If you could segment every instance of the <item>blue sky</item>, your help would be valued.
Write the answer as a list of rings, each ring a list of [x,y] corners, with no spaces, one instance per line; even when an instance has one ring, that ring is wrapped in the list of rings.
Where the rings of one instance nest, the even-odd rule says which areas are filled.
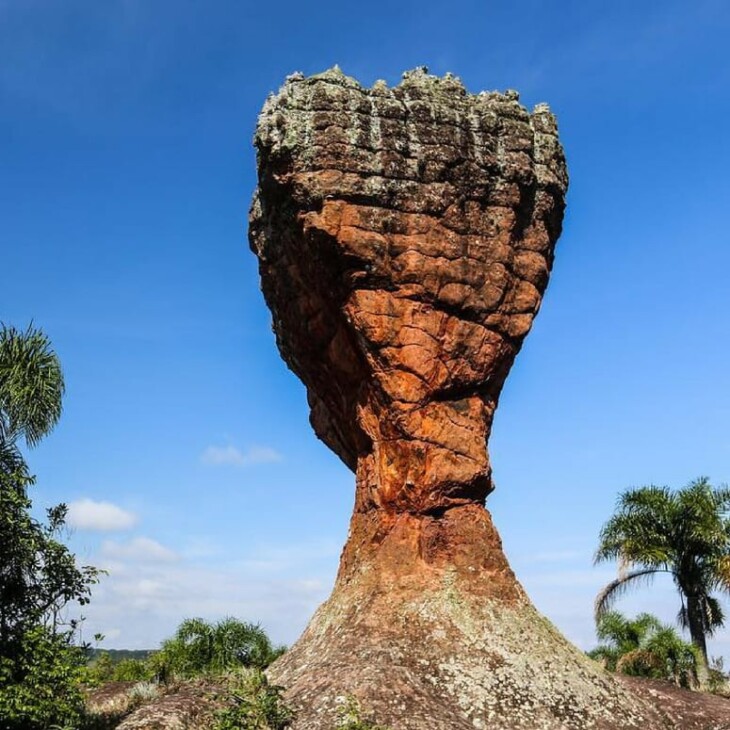
[[[518,88],[526,106],[547,100],[558,117],[571,175],[566,223],[544,307],[507,383],[490,444],[497,488],[489,501],[510,559],[537,605],[579,646],[592,645],[591,599],[615,569],[590,564],[598,532],[622,488],[649,483],[679,486],[704,473],[718,483],[730,481],[730,365],[728,200],[730,65],[726,51],[730,11],[723,0],[461,2],[269,3],[175,0],[0,0],[0,320],[22,326],[32,320],[50,335],[64,365],[68,390],[62,423],[28,458],[39,479],[34,494],[39,506],[65,501],[74,505],[71,542],[82,558],[110,569],[87,612],[87,634],[103,631],[107,647],[153,647],[187,615],[235,615],[263,622],[277,641],[292,642],[330,590],[353,499],[353,477],[311,433],[303,388],[278,357],[246,237],[246,214],[256,175],[251,140],[257,113],[267,95],[292,71],[317,72],[336,64],[368,85],[379,78],[396,84],[402,71],[423,64],[459,75],[470,90]],[[670,586],[660,583],[619,604],[627,612],[650,609],[671,620],[679,606]],[[713,640],[710,653],[730,655],[730,631]]]

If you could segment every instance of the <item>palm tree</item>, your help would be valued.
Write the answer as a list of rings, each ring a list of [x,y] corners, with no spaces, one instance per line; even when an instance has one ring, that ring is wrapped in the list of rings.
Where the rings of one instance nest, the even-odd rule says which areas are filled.
[[[708,479],[703,477],[678,490],[652,486],[628,490],[620,495],[615,513],[602,528],[595,562],[619,560],[619,576],[605,587],[596,598],[595,609],[597,623],[617,599],[632,586],[651,581],[658,573],[670,574],[680,595],[681,603],[678,619],[681,625],[689,630],[692,642],[700,652],[705,672],[708,666],[706,638],[724,624],[724,615],[718,600],[712,593],[716,591],[730,592],[730,491],[727,487],[713,488]]]
[[[617,611],[607,611],[601,615],[596,625],[596,635],[601,644],[595,649],[588,652],[590,657],[599,661],[610,671],[616,671],[617,665],[622,657],[637,650],[648,635],[662,628],[659,620],[651,614],[643,613],[633,619],[629,619]]]
[[[0,324],[0,469],[7,473],[25,470],[25,464],[17,445],[19,439],[23,438],[29,447],[33,447],[55,426],[61,415],[64,382],[60,363],[46,335],[31,324],[24,332],[13,327]]]
[[[601,645],[587,653],[590,657],[600,662],[610,671],[631,675],[667,679],[682,687],[691,688],[696,686],[698,678],[699,652],[695,646],[682,640],[674,629],[664,625],[654,615],[643,613],[631,620],[616,611],[607,611],[601,617],[595,630]]]
[[[173,637],[165,641],[155,660],[162,673],[190,677],[206,674],[218,674],[240,666],[263,669],[283,653],[284,647],[274,647],[261,626],[240,621],[229,617],[212,624],[201,618],[186,619],[179,626]]]

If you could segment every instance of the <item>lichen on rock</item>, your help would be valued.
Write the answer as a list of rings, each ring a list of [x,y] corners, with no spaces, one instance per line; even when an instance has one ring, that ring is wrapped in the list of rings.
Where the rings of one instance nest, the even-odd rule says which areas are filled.
[[[570,644],[533,607],[509,566],[484,501],[494,487],[486,446],[502,386],[542,301],[562,224],[568,178],[554,115],[544,103],[527,112],[515,91],[469,94],[458,77],[433,77],[423,67],[407,73],[395,88],[379,82],[368,90],[337,68],[307,78],[294,74],[264,105],[255,134],[259,184],[251,207],[249,235],[281,355],[306,386],[314,431],[356,475],[355,508],[334,591],[295,646],[271,670],[299,709],[296,729],[330,729],[340,697],[354,695],[392,730],[482,728],[663,728],[672,726],[657,710],[614,680]]]

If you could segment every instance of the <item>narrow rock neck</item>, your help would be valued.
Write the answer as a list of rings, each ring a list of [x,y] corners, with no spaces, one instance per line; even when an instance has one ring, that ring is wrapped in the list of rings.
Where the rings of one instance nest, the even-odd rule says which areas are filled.
[[[451,578],[479,593],[496,591],[499,595],[514,599],[524,596],[503,554],[500,538],[484,505],[486,496],[493,488],[486,445],[496,404],[482,395],[470,395],[453,401],[433,401],[417,407],[404,408],[402,403],[365,407],[360,410],[358,422],[370,439],[373,448],[358,458],[356,477],[356,499],[347,543],[343,552],[337,582],[338,587],[364,585],[373,592],[410,589],[417,591]],[[484,581],[485,573],[494,577]]]
[[[355,512],[381,511],[388,515],[408,514],[437,516],[452,508],[472,504],[483,505],[486,497],[492,491],[491,470],[486,445],[491,428],[495,404],[475,395],[452,401],[434,401],[420,407],[404,408],[401,403],[385,408],[362,409],[359,421],[371,440],[372,450],[358,458]]]

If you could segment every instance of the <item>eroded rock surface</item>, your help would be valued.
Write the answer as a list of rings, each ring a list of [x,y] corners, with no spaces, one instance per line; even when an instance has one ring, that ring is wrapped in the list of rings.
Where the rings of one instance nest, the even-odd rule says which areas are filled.
[[[514,92],[468,94],[458,79],[410,71],[394,89],[380,82],[367,89],[335,69],[311,78],[294,75],[264,106],[256,132],[259,184],[251,209],[250,235],[282,357],[307,386],[314,431],[356,474],[356,504],[335,590],[292,650],[274,666],[273,674],[299,709],[297,729],[329,730],[339,697],[352,692],[393,730],[479,728],[664,728],[669,721],[579,653],[533,608],[510,569],[483,501],[493,488],[486,445],[502,385],[540,306],[552,265],[554,247],[561,230],[567,175],[554,117],[544,104],[528,113]]]
[[[365,89],[335,70],[310,79],[291,77],[281,92],[266,103],[257,131],[260,184],[251,212],[251,243],[260,260],[264,293],[273,312],[278,342],[285,360],[308,386],[314,430],[358,475],[360,509],[433,514],[456,505],[482,501],[492,487],[485,443],[503,381],[539,307],[561,225],[567,176],[553,116],[543,104],[531,115],[517,102],[516,93],[468,95],[458,80],[436,78],[419,71],[407,74],[399,87]]]

